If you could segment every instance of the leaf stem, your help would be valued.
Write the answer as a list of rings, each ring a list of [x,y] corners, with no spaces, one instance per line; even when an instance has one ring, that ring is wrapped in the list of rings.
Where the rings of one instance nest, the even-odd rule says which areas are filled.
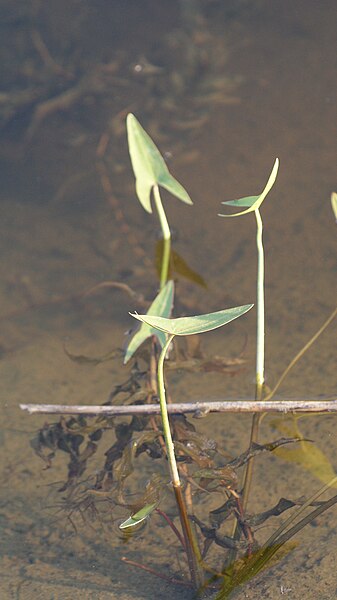
[[[174,451],[174,446],[171,433],[168,415],[164,378],[164,371],[163,366],[166,354],[174,336],[175,335],[170,335],[167,340],[167,341],[162,350],[158,362],[158,388],[161,414],[163,430],[167,452],[167,454],[172,482],[174,486],[180,486],[181,484]]]
[[[255,214],[257,226],[256,238],[256,242],[258,254],[257,279],[257,343],[256,366],[256,399],[261,400],[261,389],[264,384],[264,362],[265,350],[264,346],[265,330],[265,316],[264,293],[264,252],[262,236],[263,230],[263,224],[259,209],[255,209]]]
[[[171,233],[166,216],[162,203],[158,185],[157,184],[153,186],[153,194],[156,207],[163,235],[164,240],[168,240],[171,239]]]
[[[181,484],[174,451],[174,446],[171,433],[168,415],[164,378],[164,360],[168,349],[174,337],[174,334],[168,336],[167,341],[162,350],[158,362],[158,388],[163,430],[166,446],[171,477],[175,496],[186,547],[186,551],[191,578],[193,586],[197,591],[203,585],[203,574],[200,564],[201,558],[196,538],[193,532],[187,512],[186,504],[183,497]]]
[[[160,289],[162,289],[166,283],[168,276],[170,256],[171,242],[171,233],[166,216],[161,199],[158,185],[153,185],[153,195],[161,227],[163,238],[163,249],[161,269],[160,282]]]
[[[257,269],[257,326],[256,349],[256,376],[255,401],[261,401],[263,397],[264,383],[264,376],[265,336],[265,314],[264,291],[264,259],[263,236],[263,224],[259,208],[254,209],[257,227],[256,234],[256,242],[258,258]],[[253,458],[247,464],[244,474],[242,490],[242,506],[244,513],[247,507],[251,485],[253,474]],[[261,414],[253,413],[250,437],[250,446],[258,441],[259,427]],[[236,541],[239,539],[241,534],[239,522],[237,520],[234,526],[233,537]],[[236,555],[236,550],[232,550],[227,559],[226,564],[234,563]]]
[[[265,312],[264,289],[264,259],[263,236],[263,224],[259,208],[254,211],[255,214],[257,227],[256,234],[256,242],[258,258],[257,271],[257,327],[256,350],[256,377],[255,400],[260,402],[263,398],[264,385],[265,355]],[[253,459],[247,464],[244,479],[242,498],[243,509],[246,510],[253,473]],[[261,418],[260,414],[253,414],[250,441],[250,446],[258,441],[259,426]]]

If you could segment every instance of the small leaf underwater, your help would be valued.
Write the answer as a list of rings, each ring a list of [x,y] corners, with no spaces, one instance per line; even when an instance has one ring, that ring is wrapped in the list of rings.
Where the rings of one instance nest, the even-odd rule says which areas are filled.
[[[155,502],[151,504],[147,504],[136,513],[132,515],[122,523],[119,526],[120,529],[128,529],[134,527],[138,525],[142,522],[153,512],[157,505]]]
[[[330,461],[321,449],[313,442],[304,439],[297,422],[299,417],[291,415],[287,417],[275,417],[272,422],[273,427],[274,427],[283,434],[288,435],[295,436],[299,439],[300,443],[296,448],[279,448],[275,449],[274,453],[281,458],[287,461],[298,465],[307,470],[318,479],[324,483],[328,483],[336,474]],[[332,487],[337,487],[336,482]]]

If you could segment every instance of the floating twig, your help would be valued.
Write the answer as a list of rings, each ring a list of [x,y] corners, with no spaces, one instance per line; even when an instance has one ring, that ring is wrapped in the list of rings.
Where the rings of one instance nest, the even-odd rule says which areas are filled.
[[[337,412],[337,398],[333,398],[328,400],[279,400],[267,401],[235,400],[205,401],[175,404],[169,404],[167,408],[170,414],[185,414],[192,413],[194,417],[199,418],[206,416],[211,413],[226,412],[251,413],[258,412],[262,413],[266,412],[297,413],[324,413]],[[123,406],[100,405],[98,406],[78,405],[26,404],[20,403],[20,408],[32,414],[63,414],[76,415],[103,416],[154,415],[160,414],[160,404],[133,405]]]

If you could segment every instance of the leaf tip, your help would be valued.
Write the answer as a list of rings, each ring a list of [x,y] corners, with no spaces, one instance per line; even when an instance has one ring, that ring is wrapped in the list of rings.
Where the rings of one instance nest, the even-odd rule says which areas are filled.
[[[144,317],[146,317],[146,315],[139,315],[136,311],[133,313],[129,312],[129,315],[138,320],[144,322]]]
[[[337,194],[336,192],[332,192],[331,197],[331,204],[334,215],[337,223]]]
[[[127,114],[126,119],[126,123],[129,124],[130,124],[136,120],[136,118],[134,114],[130,112],[130,113]]]

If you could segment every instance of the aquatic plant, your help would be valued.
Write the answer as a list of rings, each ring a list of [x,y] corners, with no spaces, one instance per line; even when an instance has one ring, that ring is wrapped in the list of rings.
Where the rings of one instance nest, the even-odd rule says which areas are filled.
[[[236,200],[223,202],[224,205],[245,208],[245,210],[232,214],[219,214],[220,217],[238,217],[253,212],[256,220],[256,237],[257,255],[258,259],[257,264],[257,271],[256,284],[257,288],[256,295],[257,317],[256,321],[257,325],[256,338],[256,372],[255,399],[258,401],[263,400],[265,380],[265,304],[264,273],[265,269],[264,258],[263,233],[263,223],[260,211],[260,207],[274,184],[276,179],[279,167],[279,159],[276,158],[270,175],[264,189],[260,195],[244,197]],[[246,509],[248,500],[252,476],[253,461],[250,461],[247,465],[244,478],[242,496],[243,508]],[[250,440],[250,444],[257,443],[258,439],[259,424],[261,418],[261,414],[253,414]],[[234,537],[238,537],[238,525],[236,524],[234,532]],[[233,560],[235,555],[234,551],[230,559]]]
[[[228,201],[221,203],[229,206],[244,207],[245,210],[232,214],[219,214],[220,217],[228,217],[226,218],[241,216],[249,213],[254,212],[256,220],[256,241],[258,257],[257,276],[257,293],[256,297],[257,311],[256,357],[256,399],[259,400],[263,397],[263,388],[265,380],[265,367],[264,363],[265,359],[265,331],[264,270],[263,223],[260,212],[260,208],[264,200],[274,184],[277,176],[280,161],[276,159],[272,170],[265,187],[260,195],[241,198],[236,200]]]
[[[143,564],[126,561],[172,582],[189,587],[199,594],[206,589],[217,590],[217,600],[225,600],[236,589],[269,565],[277,551],[291,551],[288,542],[301,529],[337,502],[337,495],[324,502],[317,502],[322,493],[337,483],[335,475],[326,478],[325,485],[307,500],[281,499],[276,505],[261,513],[248,515],[246,509],[249,492],[250,466],[255,456],[269,452],[281,452],[282,448],[295,444],[301,448],[299,464],[309,463],[308,455],[313,442],[303,438],[298,429],[280,431],[287,436],[262,445],[257,442],[259,415],[254,415],[251,439],[247,450],[229,461],[224,449],[214,440],[197,431],[197,427],[187,419],[183,411],[168,415],[167,385],[164,372],[175,364],[180,368],[190,368],[191,360],[180,360],[172,343],[178,338],[205,333],[229,323],[252,309],[253,303],[202,315],[171,318],[175,289],[171,274],[172,251],[170,230],[161,200],[159,186],[163,187],[185,203],[192,204],[192,200],[184,188],[170,173],[157,147],[133,115],[127,115],[127,127],[130,156],[134,172],[138,199],[147,212],[152,213],[151,200],[153,196],[163,235],[163,249],[160,262],[160,289],[154,300],[142,302],[147,306],[147,313],[129,313],[142,324],[131,338],[124,353],[124,364],[133,361],[131,372],[125,382],[115,386],[99,414],[90,420],[84,409],[77,415],[43,427],[32,442],[34,449],[50,467],[56,452],[61,451],[69,455],[68,477],[61,489],[65,494],[62,506],[72,523],[78,514],[85,520],[98,521],[107,527],[113,523],[113,533],[127,540],[142,531],[149,519],[162,518],[170,528],[187,560],[189,577],[165,575]],[[243,212],[228,216],[254,212],[257,226],[258,271],[257,278],[257,331],[256,400],[270,400],[292,367],[336,316],[336,308],[319,330],[291,362],[272,390],[266,394],[264,387],[264,258],[260,206],[276,181],[278,166],[277,159],[262,194],[224,203],[244,208]],[[278,516],[289,510],[293,511],[290,516],[261,546],[257,544],[255,530],[272,517]],[[113,431],[113,442],[105,452],[105,463],[94,475],[88,475],[90,460],[104,436],[109,438]],[[218,357],[204,359],[198,346],[192,361],[195,370],[203,369],[206,361],[208,371],[223,369],[224,365]],[[214,500],[218,494],[221,499],[219,505],[208,510],[208,521],[205,523],[205,507],[198,513],[198,498]],[[131,419],[121,421],[109,411],[116,404],[130,405],[128,409]],[[140,457],[146,458],[156,469],[144,485]],[[93,359],[66,353],[75,362],[97,364],[117,353]],[[163,507],[165,496],[173,491],[177,510],[169,511]],[[159,398],[160,418],[146,409]],[[242,485],[239,475],[240,468],[247,470]],[[186,268],[191,280],[200,283],[194,273]],[[236,526],[230,535],[228,524],[233,518]],[[315,453],[315,466],[324,459]],[[195,410],[195,416],[203,417],[205,412]],[[181,525],[174,522],[178,516]]]
[[[183,531],[192,580],[195,588],[198,589],[202,583],[202,576],[199,576],[199,570],[200,554],[197,543],[194,537],[188,516],[186,506],[182,492],[182,488],[176,460],[169,422],[166,399],[163,366],[165,358],[174,336],[197,335],[219,328],[246,313],[254,305],[246,305],[216,312],[197,316],[173,319],[168,319],[158,316],[131,314],[135,318],[167,335],[167,340],[161,352],[158,362],[158,384],[162,424],[171,476],[174,491],[176,496],[180,519]]]
[[[164,242],[160,280],[160,288],[164,286],[167,280],[169,265],[171,241],[171,233],[161,199],[159,188],[161,186],[167,190],[183,202],[187,204],[193,204],[191,198],[181,184],[171,175],[163,158],[152,140],[142,127],[134,115],[130,113],[127,117],[127,130],[129,151],[132,165],[136,180],[136,192],[139,200],[144,209],[150,213],[152,212],[151,201],[151,191],[153,192],[153,196],[161,227]]]

